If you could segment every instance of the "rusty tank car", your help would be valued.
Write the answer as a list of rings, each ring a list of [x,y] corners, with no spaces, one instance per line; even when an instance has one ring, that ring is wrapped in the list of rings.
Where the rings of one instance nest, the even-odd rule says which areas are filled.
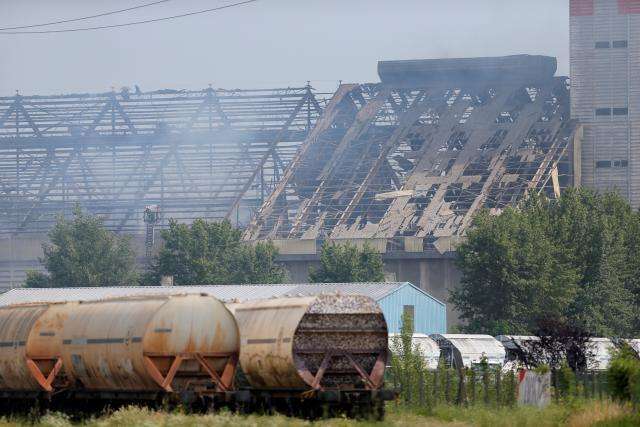
[[[383,389],[384,372],[387,361],[387,325],[381,310],[375,301],[365,296],[336,294],[301,297],[284,297],[226,305],[207,294],[130,296],[95,300],[24,304],[0,308],[0,406],[14,408],[18,399],[30,406],[36,400],[58,410],[80,407],[94,409],[136,402],[180,402],[204,409],[223,405],[245,411],[274,410],[306,417],[329,413],[345,413],[350,416],[369,415],[383,416],[384,401],[394,398],[395,394]]]
[[[0,308],[0,390],[12,392],[12,396],[41,390],[41,385],[33,374],[28,363],[27,350],[28,339],[31,331],[40,316],[48,310],[49,306],[45,304],[6,307]]]
[[[78,387],[87,391],[120,391],[153,392],[160,390],[170,392],[192,388],[203,392],[208,385],[215,384],[219,391],[231,389],[239,345],[238,332],[234,319],[223,303],[212,297],[201,295],[184,295],[186,296],[126,298],[93,302],[79,303],[71,313],[66,321],[60,338],[62,342],[62,363],[70,377],[78,383]]]
[[[222,302],[209,295],[192,295],[120,298],[89,302],[76,302],[7,307],[0,310],[0,324],[2,340],[0,345],[0,390],[4,396],[16,396],[16,391],[34,395],[51,392],[58,396],[81,396],[85,398],[141,398],[189,392],[202,396],[226,392],[232,389],[238,356],[239,338],[235,320]]]
[[[278,298],[240,303],[228,304],[237,321],[240,333],[240,366],[248,384],[245,399],[262,406],[267,402],[260,402],[266,395],[271,405],[277,406],[280,398],[282,405],[291,405],[293,401],[300,408],[309,410],[308,402],[319,401],[332,404],[328,408],[349,413],[366,409],[376,411],[378,417],[382,417],[383,401],[392,399],[395,395],[382,389],[384,373],[388,356],[387,335],[387,325],[381,309],[375,301],[365,296],[336,294],[305,297]]]

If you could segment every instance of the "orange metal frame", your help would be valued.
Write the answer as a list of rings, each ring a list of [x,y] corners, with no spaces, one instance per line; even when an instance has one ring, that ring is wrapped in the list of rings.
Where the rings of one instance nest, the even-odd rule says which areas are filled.
[[[349,352],[326,352],[315,376],[311,373],[301,360],[299,363],[298,368],[299,373],[304,380],[311,385],[312,389],[317,390],[322,390],[321,382],[325,373],[329,366],[333,357],[346,357],[359,375],[365,382],[367,389],[377,389],[381,387],[384,379],[384,372],[386,361],[386,356],[383,352],[379,353],[375,363],[370,373],[367,373],[353,357]]]
[[[60,371],[62,367],[62,359],[58,357],[59,358],[41,358],[35,359],[27,358],[26,361],[27,366],[30,372],[34,378],[45,391],[49,392],[53,391],[52,385],[57,375]],[[55,361],[53,369],[50,371],[46,377],[37,364],[34,360],[49,361]]]
[[[144,361],[148,372],[160,387],[167,392],[173,392],[171,385],[183,361],[188,360],[196,360],[207,374],[209,375],[216,387],[216,391],[227,391],[232,389],[235,372],[239,356],[235,353],[209,353],[205,354],[199,353],[177,354],[176,355],[162,354],[144,355]],[[153,357],[172,357],[173,359],[169,369],[166,375],[162,374],[153,360]],[[207,357],[226,358],[226,363],[221,376],[219,375],[206,359]]]

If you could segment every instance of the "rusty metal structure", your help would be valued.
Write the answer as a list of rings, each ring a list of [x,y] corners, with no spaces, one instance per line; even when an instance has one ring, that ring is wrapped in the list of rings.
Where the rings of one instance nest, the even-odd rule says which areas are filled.
[[[339,87],[245,232],[245,240],[273,239],[283,253],[316,253],[317,243],[327,240],[350,239],[357,242],[367,239],[378,251],[447,252],[466,230],[475,214],[483,207],[496,213],[517,203],[529,192],[544,192],[553,197],[572,184],[576,159],[573,151],[579,149],[580,128],[569,117],[568,78],[555,77],[556,58],[522,55],[509,57],[379,62],[380,84],[344,84]]]
[[[319,391],[335,389],[355,390],[359,389],[376,390],[381,389],[387,357],[387,326],[380,307],[370,298],[357,295],[320,295],[313,297],[285,298],[252,301],[228,305],[237,320],[241,338],[240,365],[251,386],[258,388],[295,389],[306,391]]]
[[[109,398],[153,398],[161,393],[188,392],[208,393],[225,392],[232,389],[238,356],[239,340],[237,327],[233,316],[219,300],[206,295],[182,295],[178,296],[159,296],[131,297],[89,302],[73,302],[11,306],[0,308],[0,323],[2,330],[0,349],[0,395],[5,398],[30,396],[34,398],[44,393],[65,394],[69,396],[104,399]]]
[[[0,407],[15,409],[18,404],[31,408],[35,403],[62,410],[77,409],[79,399],[90,409],[139,402],[145,404],[182,404],[191,409],[208,410],[223,406],[246,411],[274,409],[288,414],[314,418],[326,413],[384,417],[384,400],[393,400],[397,393],[383,388],[385,366],[388,362],[387,345],[387,325],[382,310],[373,299],[360,295],[325,294],[305,297],[285,297],[226,304],[206,293],[157,293],[85,300],[41,298],[39,302],[7,305],[0,308]]]
[[[144,233],[144,206],[158,205],[161,227],[170,217],[186,223],[197,217],[212,219],[227,218],[241,222],[259,205],[279,179],[298,146],[305,138],[324,108],[324,98],[307,87],[247,90],[206,89],[195,91],[165,89],[147,92],[126,89],[99,94],[37,95],[0,97],[0,234],[48,231],[57,213],[69,214],[77,203],[90,212],[104,217],[107,226],[116,231]]]
[[[39,373],[39,376],[33,376],[27,361],[27,344],[29,335],[36,321],[48,308],[46,304],[38,304],[4,308],[0,310],[0,361],[2,368],[2,373],[0,377],[0,390],[39,390],[41,385],[45,390],[51,390],[51,383],[54,378],[41,380],[52,370],[53,365],[49,367],[46,374]],[[60,357],[55,352],[49,359],[53,359],[55,365]]]

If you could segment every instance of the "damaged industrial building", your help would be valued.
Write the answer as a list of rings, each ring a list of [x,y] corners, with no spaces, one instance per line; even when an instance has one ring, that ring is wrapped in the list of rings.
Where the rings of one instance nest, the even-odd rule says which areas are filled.
[[[485,207],[497,212],[512,205],[529,192],[559,194],[562,188],[573,183],[574,142],[578,127],[569,118],[569,99],[567,78],[555,77],[556,59],[544,57],[514,56],[498,58],[381,62],[378,67],[382,83],[369,85],[342,85],[328,103],[325,113],[300,148],[279,182],[247,229],[246,239],[290,239],[316,241],[330,239],[373,239],[379,251],[449,251],[451,240],[462,235],[478,209]]]
[[[458,278],[452,262],[454,248],[480,208],[497,213],[533,192],[555,197],[574,182],[579,165],[581,127],[570,119],[568,78],[556,76],[556,59],[549,57],[520,55],[490,58],[384,61],[377,64],[381,82],[369,84],[341,84],[333,95],[316,94],[309,88],[250,91],[219,91],[210,89],[199,92],[112,93],[99,96],[13,97],[2,99],[0,135],[6,143],[0,161],[4,164],[1,231],[12,238],[44,231],[58,212],[68,210],[78,201],[90,212],[104,217],[106,225],[117,232],[150,233],[144,210],[153,205],[158,212],[155,227],[162,227],[171,217],[187,223],[197,216],[212,219],[228,218],[245,227],[244,237],[246,241],[271,240],[276,244],[293,281],[305,281],[309,265],[315,263],[323,241],[367,242],[383,255],[390,279],[412,282],[444,301]],[[153,228],[144,245],[153,240]]]
[[[314,91],[310,86],[251,90],[207,88],[193,91],[169,89],[142,91],[137,85],[134,90],[126,88],[98,94],[28,95],[17,94],[0,98],[0,273],[0,287],[22,286],[27,270],[40,268],[41,245],[58,215],[70,216],[77,203],[89,214],[100,216],[111,231],[133,235],[133,242],[140,257],[148,256],[158,241],[154,238],[170,219],[188,223],[197,217],[212,220],[228,219],[237,224],[245,223],[270,191],[323,110],[327,95]]]
[[[368,243],[384,256],[387,270],[393,280],[405,280],[418,284],[436,297],[446,300],[449,291],[458,281],[452,260],[455,247],[479,209],[485,208],[496,214],[508,206],[514,206],[528,194],[542,193],[555,198],[564,188],[575,184],[576,172],[580,167],[580,126],[570,118],[568,78],[555,76],[557,60],[549,57],[520,55],[510,57],[379,62],[380,84],[341,85],[328,103],[324,112],[289,164],[282,177],[247,228],[245,234],[247,240],[271,240],[278,246],[295,278],[301,281],[324,241],[350,241],[356,244]]]

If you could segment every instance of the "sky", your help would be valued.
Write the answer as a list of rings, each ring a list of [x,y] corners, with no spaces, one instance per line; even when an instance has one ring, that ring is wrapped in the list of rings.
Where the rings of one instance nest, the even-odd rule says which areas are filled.
[[[116,29],[52,34],[0,34],[0,95],[13,95],[17,89],[23,95],[105,91],[138,84],[143,91],[165,88],[198,89],[212,85],[217,88],[269,88],[305,85],[308,80],[318,90],[333,91],[339,82],[377,82],[376,63],[380,60],[491,56],[515,54],[542,54],[558,57],[560,75],[569,73],[569,29],[568,0],[261,0],[250,4],[175,20]],[[145,0],[0,0],[0,28],[37,24],[97,14],[152,2]],[[101,18],[32,29],[37,30],[72,28],[114,24],[163,17],[225,5],[240,0],[171,0],[157,5]]]

